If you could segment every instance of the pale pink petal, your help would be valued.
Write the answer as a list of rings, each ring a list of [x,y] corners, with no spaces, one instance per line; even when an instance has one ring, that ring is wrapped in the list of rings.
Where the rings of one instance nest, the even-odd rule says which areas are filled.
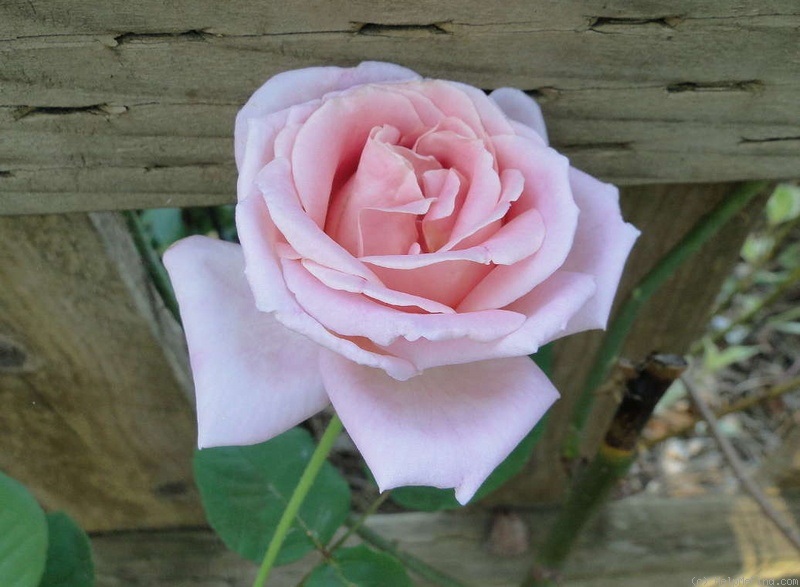
[[[437,342],[421,340],[412,343],[399,338],[385,349],[392,354],[410,361],[420,370],[451,364],[458,364],[489,359],[526,355],[534,353],[544,344],[567,334],[566,328],[570,317],[580,310],[595,292],[594,278],[584,274],[559,271],[527,295],[505,308],[527,316],[521,327],[502,338],[492,342],[481,342],[465,339]]]
[[[322,97],[331,92],[341,91],[359,85],[378,82],[393,82],[420,79],[419,75],[410,70],[394,64],[377,62],[364,62],[354,68],[324,67],[315,67],[289,71],[277,74],[271,78],[256,91],[237,115],[235,129],[235,147],[237,164],[241,164],[247,140],[249,119],[268,115],[293,106]]]
[[[409,270],[454,261],[462,261],[483,264],[511,265],[535,253],[543,243],[545,231],[541,215],[534,209],[530,209],[514,218],[479,245],[459,250],[448,250],[412,255],[389,254],[377,255],[368,255],[360,257],[361,261],[375,267]]]
[[[581,211],[572,249],[562,269],[592,275],[597,282],[597,292],[572,319],[568,326],[568,334],[590,329],[605,328],[622,271],[629,253],[640,233],[636,228],[622,219],[618,201],[618,191],[615,186],[602,182],[583,172],[572,168],[569,174],[575,200]]]
[[[508,212],[511,206],[522,194],[524,187],[524,177],[517,169],[506,169],[500,175],[501,194],[498,201],[493,208],[487,208],[483,217],[474,217],[472,225],[462,230],[462,240],[457,240],[453,237],[442,249],[447,250],[454,247],[465,248],[478,244],[487,227],[491,228],[491,234],[497,230],[496,225]]]
[[[416,308],[431,313],[440,313],[451,314],[456,311],[450,307],[426,298],[390,289],[380,284],[372,283],[360,277],[340,272],[305,259],[301,261],[307,270],[325,285],[331,288],[361,294],[388,305],[404,308]]]
[[[299,131],[295,140],[291,161],[298,196],[307,215],[320,226],[324,225],[331,195],[357,168],[363,147],[374,128],[384,126],[394,127],[403,135],[413,137],[421,133],[425,127],[413,106],[407,98],[389,88],[377,85],[365,85],[346,93],[334,95],[323,103],[308,119]]]
[[[399,131],[391,127],[379,127],[379,132],[373,131],[363,147],[357,171],[331,198],[325,221],[325,232],[351,253],[358,256],[364,254],[365,247],[370,250],[383,249],[395,254],[402,254],[416,237],[416,227],[413,217],[393,218],[401,225],[393,227],[400,230],[400,235],[391,228],[373,227],[377,231],[383,232],[383,236],[391,235],[403,243],[395,246],[382,246],[382,238],[377,242],[371,240],[364,229],[362,213],[365,209],[392,208],[405,204],[424,200],[412,162],[395,149],[394,143],[399,137]],[[390,129],[395,133],[389,134]]]
[[[546,377],[527,356],[436,368],[405,382],[394,381],[379,370],[362,367],[325,351],[319,359],[325,385],[334,406],[352,439],[360,450],[382,490],[408,485],[423,485],[456,489],[456,498],[464,505],[494,469],[514,448],[539,420],[558,397],[558,393]]]
[[[525,179],[524,192],[511,208],[508,217],[513,217],[533,207],[541,214],[544,225],[545,237],[536,253],[511,266],[500,266],[490,273],[487,278],[473,289],[457,309],[462,312],[504,306],[526,294],[553,274],[565,261],[570,251],[577,226],[579,210],[574,201],[569,181],[569,161],[551,149],[542,147],[526,139],[516,136],[497,136],[495,140],[498,159],[502,169],[511,168],[519,170]]]
[[[258,311],[244,275],[244,260],[240,246],[202,237],[190,237],[171,247],[164,256],[164,262],[170,274],[179,304],[188,343],[197,399],[198,425],[198,443],[200,447],[253,444],[276,436],[322,409],[328,402],[316,364],[320,347],[306,338],[286,329],[269,314]]]
[[[548,144],[548,137],[544,120],[540,108],[536,102],[526,94],[518,89],[508,88],[500,88],[493,91],[489,96],[510,119],[521,123],[534,130],[543,140],[545,144]]]
[[[369,280],[378,279],[362,263],[358,261],[346,250],[327,235],[305,212],[300,204],[292,178],[289,163],[286,159],[278,158],[269,163],[258,175],[257,182],[266,202],[272,220],[286,240],[298,254],[332,268],[357,275]]]
[[[329,330],[344,336],[355,337],[364,337],[379,345],[388,345],[400,337],[414,342],[422,338],[430,340],[446,340],[465,337],[480,341],[488,341],[498,339],[518,329],[526,319],[524,315],[503,310],[491,310],[466,314],[447,313],[443,314],[411,313],[388,307],[355,293],[330,289],[314,277],[300,262],[284,259],[283,264],[286,283],[302,308]]]
[[[263,198],[256,196],[239,203],[237,207],[237,224],[246,262],[245,272],[255,299],[254,303],[261,311],[274,312],[275,319],[286,327],[333,351],[338,352],[356,362],[384,369],[394,377],[401,379],[413,376],[419,371],[407,360],[390,356],[380,349],[368,348],[374,346],[366,341],[361,344],[334,335],[303,310],[287,287],[276,250],[282,248],[280,242],[275,243],[279,236],[268,214]],[[353,279],[364,279],[354,275]]]
[[[484,91],[469,85],[458,82],[451,82],[458,88],[470,96],[481,119],[483,126],[489,135],[508,134],[510,131],[510,122],[506,114]]]
[[[436,260],[430,263],[426,262],[418,266],[413,266],[413,259],[427,257],[429,262],[431,256],[427,254],[414,254],[403,256],[395,256],[394,262],[405,258],[411,260],[408,266],[399,268],[390,267],[396,265],[402,265],[402,261],[394,264],[389,256],[372,257],[376,262],[369,265],[385,287],[432,300],[441,304],[455,308],[463,299],[493,268],[489,263],[489,250],[474,248],[469,251],[445,253],[456,259],[461,252],[466,256],[472,255],[485,261],[445,260]]]

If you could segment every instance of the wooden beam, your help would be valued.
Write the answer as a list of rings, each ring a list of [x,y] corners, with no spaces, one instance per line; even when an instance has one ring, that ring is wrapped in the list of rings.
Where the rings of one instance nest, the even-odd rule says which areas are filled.
[[[211,0],[165,5],[155,0],[138,2],[135,9],[120,1],[16,0],[0,5],[0,213],[7,214],[225,203],[234,200],[235,179],[231,138],[234,113],[263,81],[282,70],[325,64],[352,65],[366,59],[396,61],[429,76],[463,81],[487,89],[509,85],[527,90],[542,104],[555,146],[571,157],[575,165],[607,180],[623,184],[724,181],[795,176],[800,165],[800,47],[796,39],[800,8],[795,0],[765,0],[756,7],[719,0],[680,0],[669,4],[595,0],[573,2],[508,0],[502,3],[450,0],[435,3],[377,1],[373,3],[307,0],[288,5],[234,0],[222,8]]]
[[[565,584],[578,587],[631,587],[645,584],[660,587],[692,584],[692,578],[745,577],[775,579],[800,575],[800,557],[745,496],[717,495],[679,499],[662,499],[641,495],[611,504],[588,529],[565,570]],[[93,537],[98,587],[159,585],[165,587],[188,585],[195,587],[243,587],[251,585],[257,568],[226,550],[219,539],[207,530],[176,531],[114,534]],[[369,519],[368,526],[396,544],[397,548],[410,553],[470,585],[485,587],[511,587],[519,584],[530,563],[530,550],[521,556],[505,557],[489,554],[485,545],[489,514],[435,513],[380,514]],[[289,587],[297,584],[320,559],[314,554],[296,563],[274,569],[270,584]],[[533,548],[544,538],[544,530],[553,518],[553,512],[539,511],[521,515],[522,520],[531,531]],[[774,504],[788,516],[800,514],[800,503],[796,495],[787,502],[775,496]],[[428,582],[417,580],[415,585],[430,586]]]
[[[195,435],[194,417],[188,394],[191,386],[180,330],[153,289],[122,221],[116,216],[104,213],[0,218],[0,309],[0,469],[26,484],[47,509],[64,509],[88,530],[102,530],[199,524],[204,520],[190,471]]]

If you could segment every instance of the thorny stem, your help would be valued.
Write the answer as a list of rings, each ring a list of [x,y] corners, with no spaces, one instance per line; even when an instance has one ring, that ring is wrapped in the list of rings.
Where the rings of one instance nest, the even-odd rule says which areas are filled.
[[[716,234],[729,221],[769,185],[768,181],[753,181],[742,184],[715,209],[699,220],[691,230],[668,252],[658,262],[640,281],[627,297],[604,336],[573,412],[571,424],[563,454],[570,459],[577,458],[582,434],[594,403],[594,393],[603,383],[618,360],[624,343],[642,307],[675,272],[678,268]]]
[[[338,415],[334,414],[305,469],[280,519],[252,587],[264,587],[286,536],[305,498],[312,486],[321,468],[326,461],[336,439],[344,428]]]
[[[587,468],[574,479],[566,501],[549,532],[547,539],[538,552],[533,566],[521,587],[542,587],[558,585],[564,563],[580,533],[586,524],[604,503],[619,479],[625,475],[635,457],[636,446],[641,432],[659,400],[673,382],[686,369],[686,363],[681,357],[674,355],[652,355],[637,369],[628,366],[624,370],[626,381],[626,392],[606,434],[598,453]]]

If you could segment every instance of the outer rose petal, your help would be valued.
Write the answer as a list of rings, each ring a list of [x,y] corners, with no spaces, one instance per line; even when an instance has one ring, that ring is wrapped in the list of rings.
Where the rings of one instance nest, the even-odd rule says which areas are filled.
[[[494,469],[515,447],[558,397],[558,393],[546,377],[527,356],[436,368],[403,383],[397,382],[379,370],[359,366],[332,353],[321,352],[320,367],[330,398],[345,427],[364,457],[382,490],[404,485],[429,485],[442,488],[455,487],[458,502],[465,504]]]
[[[328,403],[319,371],[314,367],[320,347],[307,339],[284,328],[271,315],[258,311],[244,275],[244,260],[240,246],[201,237],[190,237],[173,246],[163,257],[179,302],[188,344],[197,397],[199,447],[254,444],[276,436],[322,409]]]
[[[525,93],[517,89],[509,88],[500,88],[493,91],[489,96],[510,119],[519,122],[536,131],[543,140],[546,145],[549,143],[545,122],[540,109],[537,103]]]
[[[420,76],[411,70],[394,64],[378,62],[364,62],[355,68],[317,67],[288,71],[273,76],[255,92],[237,115],[235,127],[235,152],[237,164],[240,166],[248,133],[247,122],[250,118],[266,116],[275,112],[312,100],[320,98],[327,93],[344,90],[351,87],[368,83],[400,81],[420,79]]]
[[[625,261],[640,231],[622,219],[618,201],[618,190],[614,185],[604,183],[581,171],[571,168],[570,179],[574,198],[581,211],[572,249],[563,266],[563,270],[578,272],[594,276],[597,286],[597,292],[578,313],[572,317],[563,335],[570,334],[590,329],[605,328]]]

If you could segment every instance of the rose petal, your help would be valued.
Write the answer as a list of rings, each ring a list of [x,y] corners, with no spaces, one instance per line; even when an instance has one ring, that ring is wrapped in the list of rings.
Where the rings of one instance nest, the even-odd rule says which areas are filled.
[[[240,246],[201,237],[190,237],[171,247],[164,256],[164,262],[170,274],[179,304],[187,338],[197,397],[199,447],[252,444],[276,436],[322,409],[328,403],[319,371],[314,367],[320,347],[306,338],[286,329],[270,315],[258,311],[244,275],[244,259]]]
[[[391,82],[420,79],[420,76],[411,70],[394,64],[378,62],[364,62],[354,68],[324,67],[315,67],[283,72],[272,77],[255,92],[237,115],[235,129],[235,150],[237,165],[241,165],[248,134],[248,120],[257,117],[263,117],[278,111],[312,100],[320,98],[331,92],[339,91],[363,84],[379,82]]]
[[[577,225],[579,210],[574,201],[569,181],[569,163],[566,158],[549,148],[543,148],[527,139],[516,136],[495,137],[497,156],[502,169],[511,168],[520,170],[525,180],[525,187],[522,195],[512,207],[508,216],[512,217],[533,207],[541,214],[544,223],[545,237],[541,246],[536,253],[511,266],[499,266],[470,292],[457,309],[461,311],[471,311],[507,305],[530,291],[549,277],[563,264],[569,254]]]
[[[454,487],[460,503],[465,504],[499,463],[512,451],[558,397],[558,393],[546,377],[527,356],[432,369],[406,382],[397,382],[378,370],[361,367],[325,351],[319,359],[325,385],[334,406],[348,432],[366,460],[382,491],[404,485],[427,485],[442,488]]]
[[[281,243],[274,244],[277,232],[268,214],[263,199],[259,196],[237,204],[237,223],[246,261],[246,275],[255,298],[255,304],[260,310],[275,313],[275,318],[286,327],[333,351],[338,352],[356,362],[384,369],[394,377],[401,379],[413,376],[419,371],[407,360],[386,355],[379,349],[367,348],[375,346],[368,341],[362,341],[362,344],[334,335],[302,309],[286,286],[281,265],[276,251]]]
[[[549,144],[547,132],[543,116],[539,105],[525,93],[517,89],[511,88],[500,88],[493,91],[489,96],[510,119],[519,122],[536,131],[543,141],[545,145]]]
[[[298,254],[332,268],[357,275],[369,280],[377,280],[374,274],[323,231],[305,212],[301,206],[292,178],[289,162],[282,158],[277,158],[269,163],[258,175],[257,181],[268,207],[271,218],[286,240]]]
[[[566,334],[569,318],[581,309],[595,292],[594,278],[584,274],[559,271],[528,294],[505,309],[526,315],[526,320],[520,328],[498,340],[486,343],[465,339],[437,342],[419,340],[412,343],[400,338],[388,346],[386,350],[413,363],[420,370],[451,364],[457,364],[483,360],[533,354],[543,345]]]
[[[293,178],[300,201],[306,214],[321,227],[325,224],[331,194],[338,190],[337,183],[344,181],[356,170],[364,145],[374,128],[384,126],[395,127],[401,135],[413,138],[425,130],[425,125],[409,100],[404,96],[385,87],[376,85],[365,85],[345,94],[337,94],[328,99],[311,115],[297,134],[291,159],[292,170],[303,170],[294,174]]]
[[[301,261],[305,268],[321,282],[331,288],[361,294],[388,305],[404,308],[417,308],[429,313],[441,313],[452,314],[456,311],[450,307],[426,298],[394,290],[368,281],[362,278],[337,271],[305,259]]]
[[[575,200],[581,211],[572,249],[562,269],[593,275],[597,284],[597,292],[571,320],[567,328],[567,334],[590,329],[605,328],[622,271],[629,253],[640,233],[636,228],[622,219],[618,201],[618,190],[614,185],[604,183],[573,167],[570,171],[570,180]]]
[[[503,310],[491,310],[466,314],[439,314],[411,313],[384,306],[360,295],[340,290],[332,290],[319,281],[299,262],[283,259],[285,281],[302,308],[328,329],[344,336],[364,337],[379,345],[388,345],[398,338],[415,341],[421,338],[432,340],[446,340],[464,337],[481,341],[494,340],[509,334],[520,327],[525,319],[524,315]]]

